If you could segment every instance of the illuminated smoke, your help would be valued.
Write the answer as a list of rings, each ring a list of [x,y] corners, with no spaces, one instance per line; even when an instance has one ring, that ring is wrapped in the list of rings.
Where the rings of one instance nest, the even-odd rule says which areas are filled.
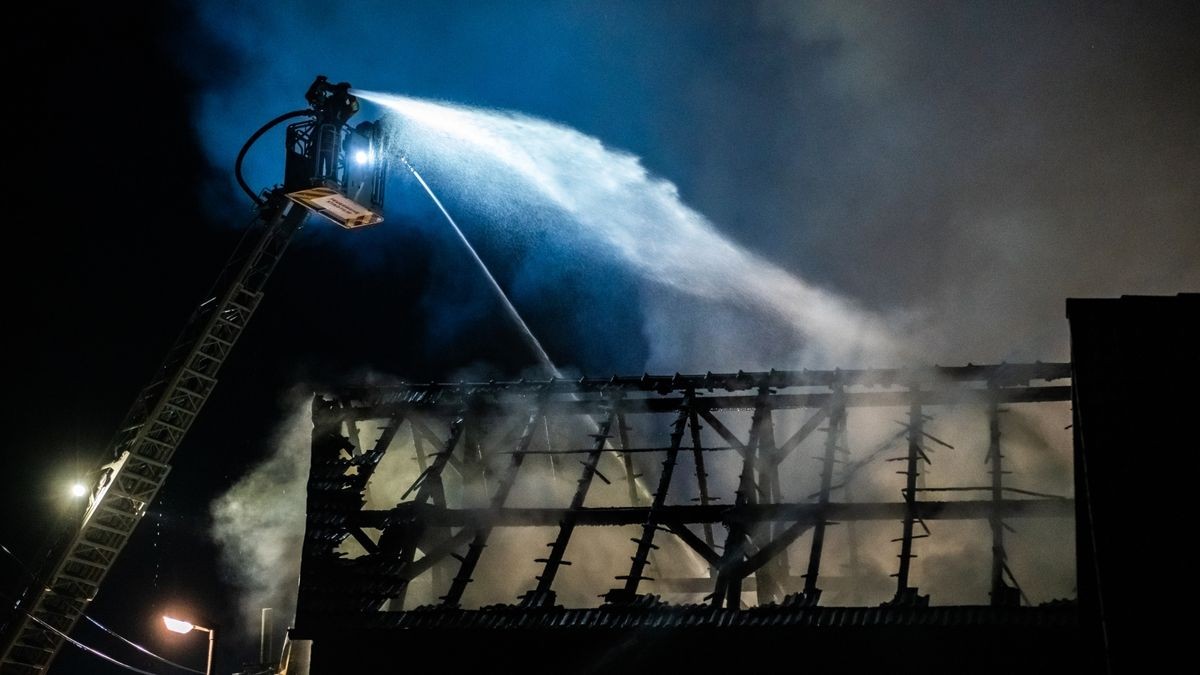
[[[274,608],[278,616],[290,618],[293,613],[305,519],[305,505],[312,423],[310,397],[296,389],[286,408],[291,412],[278,429],[270,453],[262,463],[254,467],[211,505],[213,523],[212,536],[219,545],[222,565],[233,584],[239,590],[242,604],[240,616],[256,628],[259,610],[264,607]]]
[[[885,319],[811,285],[752,254],[718,233],[703,216],[682,203],[673,183],[651,176],[635,156],[605,148],[600,141],[558,124],[523,116],[380,94],[362,94],[396,111],[396,141],[403,154],[428,175],[435,191],[451,195],[457,208],[470,210],[491,237],[534,235],[568,241],[580,257],[599,257],[629,269],[641,280],[643,329],[651,347],[647,369],[689,370],[908,363],[913,348],[892,337],[906,326],[893,315]],[[305,400],[284,426],[275,455],[245,477],[214,505],[215,528],[229,569],[244,592],[248,612],[268,604],[282,609],[293,599],[304,517],[304,488],[311,425]],[[943,534],[922,541],[914,576],[938,601],[983,602],[988,545],[975,526],[937,523],[933,528]],[[534,569],[529,551],[541,549],[546,532],[499,532],[488,553],[506,562],[485,561],[464,602],[515,601],[515,591],[527,589]],[[896,524],[860,524],[862,593],[841,601],[870,604],[885,600],[895,551],[878,543],[896,536]],[[409,448],[397,440],[372,482],[374,508],[390,508],[387,500],[416,475]],[[585,570],[583,565],[564,574],[558,589],[564,603],[591,603],[611,570]],[[598,564],[623,560],[628,553],[618,545],[629,534],[612,529],[585,545],[588,533],[572,544],[575,556]],[[941,486],[977,482],[981,455],[964,451],[960,460],[942,459],[930,473]],[[535,505],[562,500],[561,488],[542,469],[532,467],[516,495]],[[856,498],[896,499],[898,487],[890,467],[880,463],[864,476]],[[1062,595],[1071,582],[1069,551],[1043,565],[1036,578],[1049,580],[1039,596]],[[797,462],[786,479],[789,500],[804,501],[817,473]],[[843,530],[833,530],[825,552],[832,577],[848,548]],[[709,469],[727,500],[739,468],[729,461]],[[946,415],[941,423],[965,435],[982,437],[981,425]],[[793,547],[793,566],[805,560],[805,538]],[[412,600],[435,598],[434,589],[422,589],[414,583]],[[885,416],[865,426],[894,432]],[[1042,538],[1069,538],[1069,534],[1052,528]],[[869,433],[852,447],[860,452],[872,439]],[[488,581],[489,569],[514,571]],[[593,504],[609,503],[601,487]],[[780,433],[796,420],[779,419]],[[640,467],[653,477],[653,466]]]
[[[734,362],[716,360],[720,346],[740,342],[737,367],[794,365],[799,361],[826,364],[893,361],[898,349],[884,321],[844,299],[813,286],[758,257],[721,235],[703,216],[683,203],[674,184],[649,174],[636,156],[605,147],[600,141],[565,126],[511,112],[492,111],[373,92],[355,92],[395,113],[392,125],[396,150],[429,175],[436,191],[452,195],[456,202],[483,217],[496,237],[535,234],[569,242],[579,256],[616,261],[644,280],[648,312],[671,315],[669,321],[646,316],[646,331],[653,351],[650,364],[674,369],[735,367]],[[749,321],[720,321],[679,312],[678,300],[743,314]],[[700,354],[684,357],[693,341],[706,341],[711,346]],[[739,335],[773,331],[776,345],[761,337],[738,341]],[[747,353],[747,342],[764,347],[761,354]],[[786,357],[778,347],[791,347]]]

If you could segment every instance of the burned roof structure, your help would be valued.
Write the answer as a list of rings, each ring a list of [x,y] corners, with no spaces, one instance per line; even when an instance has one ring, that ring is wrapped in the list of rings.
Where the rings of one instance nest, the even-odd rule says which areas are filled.
[[[1059,494],[1030,488],[1010,467],[1002,419],[1012,407],[1051,407],[1055,425],[1070,426],[1070,363],[1035,363],[899,369],[800,371],[447,383],[351,388],[315,396],[307,518],[294,640],[311,640],[313,673],[437,659],[452,673],[481,667],[541,672],[651,671],[678,665],[711,671],[800,649],[808,663],[845,666],[1006,671],[1035,652],[1045,664],[1069,663],[1079,652],[1077,605],[1072,598],[1028,597],[1013,570],[1020,562],[1009,541],[1014,523],[1051,521],[1067,527],[1020,552],[1035,560],[1066,541],[1069,555],[1076,507],[1069,486]],[[920,553],[956,522],[973,524],[943,537],[975,548],[977,588],[939,603],[939,560],[921,567]],[[979,475],[964,483],[935,483],[930,468],[968,453]],[[878,561],[882,549],[892,569],[862,571]]]

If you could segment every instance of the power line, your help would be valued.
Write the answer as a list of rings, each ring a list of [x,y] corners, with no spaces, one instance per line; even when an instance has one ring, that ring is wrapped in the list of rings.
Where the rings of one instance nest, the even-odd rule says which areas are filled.
[[[194,669],[177,663],[158,655],[146,648],[124,637],[100,623],[85,613],[83,617],[96,626],[125,643],[143,653],[167,665],[201,675],[205,675],[205,671]]]
[[[159,655],[119,634],[88,615],[83,613],[82,616],[97,627],[143,653],[167,665],[201,675],[205,675],[205,672],[179,664]],[[0,549],[5,553],[22,568],[26,575],[37,584],[37,579],[28,566],[14,553],[1,543]],[[99,652],[79,643],[51,626],[46,626],[76,644],[81,649],[92,651],[106,659],[112,660],[119,665],[124,665]],[[22,610],[21,611],[40,624],[45,625],[42,621]]]
[[[26,611],[20,610],[27,616],[36,623],[53,632],[83,651],[90,653],[113,664],[133,672],[143,675],[159,675],[161,674],[140,669],[120,661],[100,651],[86,645],[63,632]]]

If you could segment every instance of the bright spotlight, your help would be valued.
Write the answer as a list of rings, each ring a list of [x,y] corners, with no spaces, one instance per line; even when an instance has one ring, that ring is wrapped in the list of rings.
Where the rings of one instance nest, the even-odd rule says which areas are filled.
[[[88,492],[87,488],[81,483],[74,483],[70,489],[70,493],[72,496],[77,498],[85,496]]]
[[[163,616],[163,620],[165,625],[168,630],[181,634],[191,632],[195,627],[192,623],[166,616]]]
[[[366,151],[362,150],[358,150],[354,156],[355,162],[360,165],[363,165],[369,163],[371,159],[371,154]]]

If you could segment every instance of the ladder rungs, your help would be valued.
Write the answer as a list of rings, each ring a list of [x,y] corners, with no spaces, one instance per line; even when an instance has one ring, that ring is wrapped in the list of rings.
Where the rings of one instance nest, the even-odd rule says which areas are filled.
[[[211,340],[220,344],[228,348],[232,348],[234,345],[234,343],[218,337],[210,331],[205,337],[205,340]]]
[[[196,345],[196,352],[218,355],[222,360],[231,353],[235,342],[240,335],[240,330],[231,330],[215,324],[213,329],[202,338]]]
[[[145,463],[154,467],[161,469],[169,470],[171,468],[169,464],[155,460],[134,452],[131,452],[131,460]]]
[[[107,544],[103,544],[86,539],[80,538],[76,546],[88,546],[115,554],[119,553],[120,549]]]
[[[177,444],[172,444],[153,438],[146,436],[142,436],[141,440],[147,441],[168,449],[173,450],[177,448]]]
[[[191,376],[214,385],[216,383],[216,379],[210,376],[204,374],[189,367],[184,367],[183,372]]]
[[[77,609],[74,605],[70,605],[71,613],[56,611],[47,607],[45,603],[41,603],[34,609],[32,613],[42,620],[48,623],[58,620],[62,620],[71,621],[74,613],[78,613]],[[64,599],[60,596],[56,598],[60,600]]]
[[[160,425],[178,433],[183,434],[187,433],[187,429],[170,423],[165,421],[160,418],[155,418],[152,423],[155,424]]]
[[[231,306],[240,310],[244,312],[248,315],[253,313],[254,309],[248,306],[239,303],[231,299],[226,303],[226,307]]]
[[[67,556],[66,561],[79,565],[96,569],[102,572],[107,570],[109,567],[109,563],[98,563],[98,562],[77,557],[75,554]]]
[[[46,633],[46,629],[39,624],[34,623],[26,625],[16,643],[28,648],[44,651],[53,649],[52,648],[30,641],[29,637],[44,637]],[[39,618],[46,620],[45,616]]]
[[[117,476],[117,480],[131,480],[157,487],[162,484],[162,479],[157,477],[153,477],[133,470],[129,468],[127,463],[125,469]]]
[[[104,499],[101,502],[97,510],[104,510],[125,517],[135,518],[140,517],[140,506],[135,504],[132,508],[126,509],[118,508],[116,499],[109,499],[109,497],[131,500],[135,502],[142,502],[141,498],[127,491],[115,481],[108,489]]]
[[[57,618],[70,620],[72,615],[82,612],[83,605],[87,603],[82,599],[61,595],[55,593],[51,596],[55,602],[60,605],[66,605],[70,610],[70,612],[65,612],[55,611],[49,608],[45,603],[46,597],[43,597],[43,602],[33,609],[34,614],[40,614],[40,618],[47,620]]]
[[[122,490],[115,486],[109,489],[109,495],[110,495],[138,503],[145,503],[146,499],[141,497],[130,494]],[[134,514],[123,512],[119,512],[130,517],[136,517]]]
[[[246,316],[244,317],[241,323],[235,321],[222,315],[218,315],[216,318],[217,321],[226,325],[240,332],[244,328]]]
[[[215,367],[219,369],[225,359],[221,356],[209,354],[199,349],[197,349],[193,354],[192,359],[205,359],[215,363]]]
[[[100,580],[92,580],[62,572],[60,572],[54,577],[57,579],[67,579],[67,580],[98,588],[101,582]]]
[[[0,662],[0,672],[43,673],[53,662],[69,631],[98,592],[110,567],[114,564],[170,472],[170,460],[217,384],[216,378],[264,295],[245,285],[252,274],[255,288],[264,282],[283,251],[297,223],[285,217],[283,207],[263,207],[258,215],[262,230],[255,238],[252,257],[240,253],[230,264],[231,279],[223,273],[219,281],[224,289],[200,305],[170,349],[149,385],[138,392],[133,405],[111,445],[125,463],[114,474],[73,534],[67,550],[58,549],[50,569],[56,572],[27,617],[14,619],[17,640],[10,643]]]
[[[38,670],[43,670],[46,664],[33,664],[9,658],[4,659],[2,663],[6,665],[10,664],[20,667],[30,668]],[[18,642],[15,646],[27,649],[33,649],[53,653],[53,649],[26,644]]]
[[[177,385],[172,391],[181,393],[198,398],[202,403],[207,400],[208,393],[193,390],[181,385]]]
[[[19,648],[52,654],[55,649],[42,645],[30,643],[22,639],[18,639],[13,646]],[[19,661],[8,655],[2,662],[4,664],[12,664],[40,669],[44,668],[44,663],[40,664],[32,664],[25,662]],[[40,626],[36,628],[44,634],[48,631]],[[37,655],[28,655],[33,657],[37,658]]]
[[[139,517],[138,514],[118,509],[108,503],[108,500],[104,500],[97,509],[97,511],[103,511],[118,517],[132,519],[135,523]],[[117,494],[120,498],[128,498],[127,496]],[[128,531],[132,531],[133,526],[131,525]]]
[[[122,479],[134,479],[137,483],[132,492],[120,487],[114,485],[112,489],[118,491],[121,496],[137,500],[142,499],[133,493],[142,494],[159,489],[164,481],[149,478],[132,472],[129,472],[121,476]]]
[[[199,412],[196,410],[191,410],[170,402],[164,402],[164,407],[172,409],[178,411],[182,414],[192,416],[194,417]]]
[[[93,522],[89,522],[86,527],[85,531],[88,529],[93,528],[119,535],[124,537],[128,537],[132,531],[121,530],[102,524]]]

